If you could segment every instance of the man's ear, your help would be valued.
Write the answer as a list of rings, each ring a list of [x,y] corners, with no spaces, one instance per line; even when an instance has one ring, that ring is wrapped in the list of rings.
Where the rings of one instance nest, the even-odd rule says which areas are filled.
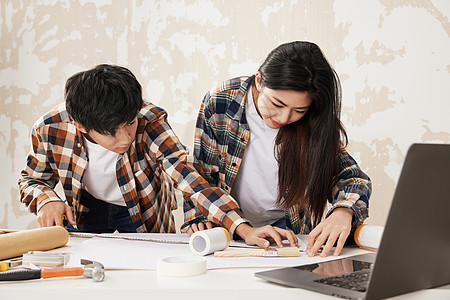
[[[87,132],[85,128],[81,125],[78,123],[74,121],[73,123],[78,130],[85,134],[87,134]]]

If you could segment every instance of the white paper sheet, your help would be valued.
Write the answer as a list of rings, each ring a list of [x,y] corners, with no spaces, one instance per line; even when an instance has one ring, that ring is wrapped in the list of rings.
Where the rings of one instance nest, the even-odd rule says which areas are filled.
[[[191,251],[188,244],[163,243],[95,237],[87,240],[75,246],[71,250],[71,259],[69,265],[72,266],[79,265],[80,259],[87,259],[97,261],[103,264],[106,269],[137,269],[156,270],[158,260],[164,257],[194,255]],[[340,257],[336,257],[330,256],[326,258],[314,257],[309,257],[303,252],[300,253],[300,257],[231,257],[221,258],[210,255],[205,256],[207,263],[207,269],[247,267],[278,267],[304,265],[358,254],[367,253],[363,250],[353,248],[351,249],[344,249]],[[119,234],[127,236],[146,237],[157,239],[188,242],[190,237],[186,234],[150,234]],[[232,245],[238,246],[246,244],[240,241],[232,241]],[[299,243],[300,249],[304,249],[305,245],[300,238]],[[226,249],[230,251],[241,249],[232,247]]]

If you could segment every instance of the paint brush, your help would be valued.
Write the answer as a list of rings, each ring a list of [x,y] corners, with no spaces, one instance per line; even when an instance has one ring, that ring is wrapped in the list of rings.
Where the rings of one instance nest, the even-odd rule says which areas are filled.
[[[283,247],[285,248],[269,249],[262,249],[248,250],[226,251],[218,251],[214,252],[214,256],[219,257],[296,257],[300,256],[300,251],[298,247]]]

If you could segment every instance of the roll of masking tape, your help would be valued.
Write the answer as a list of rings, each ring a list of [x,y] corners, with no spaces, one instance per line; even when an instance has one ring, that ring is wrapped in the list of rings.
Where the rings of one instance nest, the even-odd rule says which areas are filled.
[[[225,229],[221,227],[216,227],[211,229],[200,231],[195,232],[190,238],[189,245],[192,252],[197,255],[202,255],[202,256],[213,253],[217,251],[225,250],[230,244],[230,236],[229,232]]]
[[[158,275],[165,276],[194,276],[202,274],[206,272],[206,259],[202,257],[194,256],[177,256],[173,257],[168,257],[160,259],[157,264]]]

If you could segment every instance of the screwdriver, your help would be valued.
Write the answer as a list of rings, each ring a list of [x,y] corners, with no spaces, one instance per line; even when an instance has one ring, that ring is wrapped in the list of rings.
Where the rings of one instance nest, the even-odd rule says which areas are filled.
[[[0,272],[5,271],[8,269],[8,263],[1,261],[0,262]]]

